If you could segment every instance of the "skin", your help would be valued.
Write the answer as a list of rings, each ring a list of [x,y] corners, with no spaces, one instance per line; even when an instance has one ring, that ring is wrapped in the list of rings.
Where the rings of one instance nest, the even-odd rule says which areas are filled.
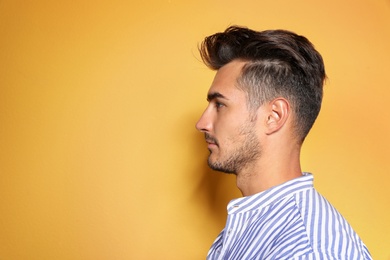
[[[208,92],[208,106],[195,126],[200,132],[204,133],[210,154],[208,159],[209,165],[212,169],[228,173],[234,173],[237,177],[237,185],[244,196],[252,195],[301,176],[300,160],[299,160],[301,146],[297,140],[292,129],[294,117],[289,102],[281,96],[262,105],[255,111],[249,111],[247,103],[247,97],[245,92],[237,87],[237,80],[245,63],[244,61],[234,60],[218,70]]]

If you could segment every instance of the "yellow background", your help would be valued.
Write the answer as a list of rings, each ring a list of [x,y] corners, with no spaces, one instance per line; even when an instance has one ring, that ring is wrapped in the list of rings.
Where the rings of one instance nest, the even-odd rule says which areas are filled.
[[[388,108],[390,93],[390,0],[265,1],[182,1],[174,0],[128,1],[108,0],[100,1],[2,0],[0,7],[0,259],[204,259],[209,247],[225,223],[227,201],[240,195],[235,186],[235,177],[209,171],[206,164],[207,152],[202,135],[196,132],[194,125],[206,105],[206,93],[214,74],[199,61],[197,45],[205,36],[220,31],[233,24],[245,25],[257,30],[282,28],[306,35],[323,55],[328,75],[322,112],[303,148],[302,159],[303,170],[315,173],[315,186],[345,216],[367,245],[375,259],[390,260],[390,113]]]

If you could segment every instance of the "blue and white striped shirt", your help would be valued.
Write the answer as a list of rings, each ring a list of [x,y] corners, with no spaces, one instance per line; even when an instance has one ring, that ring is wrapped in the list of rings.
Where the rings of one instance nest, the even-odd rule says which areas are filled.
[[[208,260],[223,259],[245,260],[250,259],[332,259],[336,260],[351,259],[372,259],[366,246],[348,223],[332,205],[313,188],[313,175],[303,172],[303,176],[289,181],[260,193],[231,201],[228,205],[228,216],[226,226],[214,242],[207,256]]]

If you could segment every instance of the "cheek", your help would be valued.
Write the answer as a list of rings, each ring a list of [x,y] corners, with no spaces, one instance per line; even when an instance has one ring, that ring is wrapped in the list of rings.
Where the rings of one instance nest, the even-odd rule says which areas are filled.
[[[215,123],[215,127],[217,127],[220,129],[234,129],[236,128],[244,122],[243,117],[245,117],[241,114],[234,113],[236,114],[228,113],[222,113],[224,114],[220,114],[218,118],[217,117],[214,123]]]
[[[225,141],[230,141],[239,139],[242,131],[243,126],[248,123],[247,113],[244,111],[238,111],[234,113],[222,113],[218,116],[214,122],[213,128],[214,132],[216,138],[220,139],[220,141],[224,140]]]
[[[214,125],[214,130],[216,135],[225,136],[225,137],[231,135],[232,130],[234,127],[234,122],[232,119],[229,123],[229,120],[225,120],[219,119],[221,120],[216,121]]]
[[[242,134],[241,133],[241,127],[240,125],[226,124],[222,124],[217,128],[215,133],[217,138],[221,144],[222,145],[227,149],[229,149],[229,146],[234,145],[238,142],[241,141]]]

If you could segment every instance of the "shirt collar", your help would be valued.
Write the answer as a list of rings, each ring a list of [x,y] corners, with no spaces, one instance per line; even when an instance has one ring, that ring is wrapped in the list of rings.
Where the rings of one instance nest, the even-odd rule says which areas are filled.
[[[244,212],[249,211],[255,209],[262,208],[273,203],[302,190],[309,189],[313,188],[313,175],[304,171],[300,177],[299,177],[281,184],[259,193],[253,195],[240,198],[232,200],[228,205],[227,209],[229,214],[235,214]]]

